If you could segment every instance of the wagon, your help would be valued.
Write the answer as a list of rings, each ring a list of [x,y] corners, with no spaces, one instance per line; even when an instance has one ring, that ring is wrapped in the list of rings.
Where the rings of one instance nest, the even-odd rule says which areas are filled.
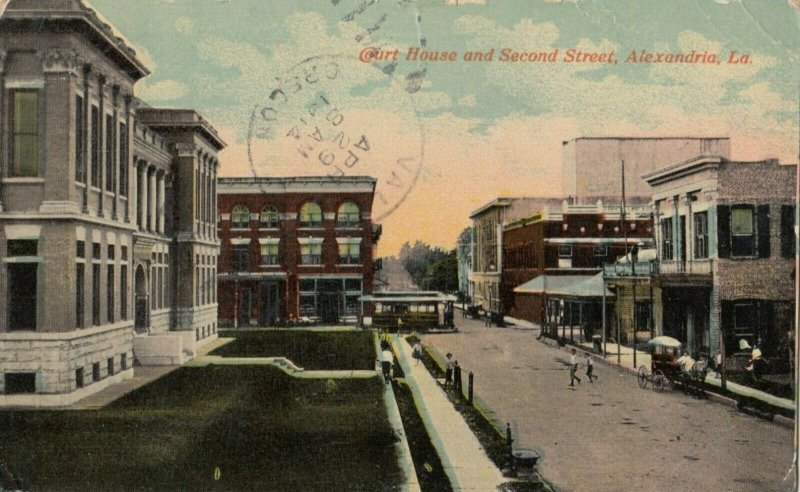
[[[682,342],[667,336],[661,336],[651,339],[648,343],[651,349],[651,366],[649,372],[646,365],[639,368],[637,378],[640,388],[646,388],[649,382],[655,391],[660,392],[668,385],[674,389],[681,389],[685,394],[703,395],[702,385],[705,380],[708,370],[708,361],[704,359],[695,362],[689,370],[682,370],[679,360],[682,349]]]

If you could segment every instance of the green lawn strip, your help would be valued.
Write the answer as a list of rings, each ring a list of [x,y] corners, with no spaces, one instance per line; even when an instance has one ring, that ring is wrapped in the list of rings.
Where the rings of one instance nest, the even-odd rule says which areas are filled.
[[[404,383],[393,381],[393,388],[416,472],[422,492],[445,492],[453,490],[436,450],[432,443],[424,422],[419,414],[410,388]]]
[[[310,331],[249,331],[221,330],[218,336],[235,338],[235,340],[212,351],[209,355],[228,357],[284,357],[307,370],[374,370],[375,358],[372,331],[346,331],[332,332]]]
[[[129,394],[104,409],[88,411],[2,411],[0,417],[3,438],[0,442],[0,459],[28,490],[357,490],[372,491],[395,490],[402,486],[404,476],[397,463],[394,435],[383,407],[383,386],[378,378],[336,381],[295,379],[270,366],[211,366],[199,368],[182,368]]]

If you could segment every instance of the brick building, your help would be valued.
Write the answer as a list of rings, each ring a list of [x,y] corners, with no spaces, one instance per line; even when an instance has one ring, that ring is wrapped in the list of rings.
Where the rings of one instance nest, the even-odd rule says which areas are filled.
[[[775,160],[756,162],[734,162],[718,156],[700,156],[655,171],[643,176],[652,188],[654,209],[656,220],[657,269],[654,279],[656,324],[663,327],[663,333],[681,340],[693,355],[714,355],[722,346],[729,355],[737,351],[740,339],[759,344],[765,354],[786,354],[787,335],[792,329],[794,293],[792,275],[794,263],[793,201],[796,166],[781,165]]]
[[[223,178],[219,180],[219,235],[222,243],[218,280],[220,322],[231,326],[274,325],[290,319],[306,318],[328,324],[356,321],[363,314],[358,300],[361,295],[373,293],[374,259],[381,228],[371,220],[376,181],[373,177],[341,177]]]
[[[513,317],[539,323],[544,322],[544,300],[558,300],[558,308],[549,310],[549,314],[570,320],[582,318],[600,320],[599,313],[594,313],[597,302],[593,298],[591,307],[579,306],[580,300],[565,303],[556,293],[571,285],[586,281],[601,272],[604,264],[611,263],[626,253],[626,236],[628,246],[652,244],[652,225],[649,206],[627,206],[623,222],[620,216],[620,206],[599,201],[593,205],[570,204],[565,199],[558,208],[546,208],[505,225],[503,229],[503,249],[502,290],[505,312]],[[586,308],[586,312],[569,313],[572,308],[579,310]]]
[[[0,217],[0,257],[4,258],[0,287],[0,404],[64,405],[132,376],[134,359],[147,363],[176,363],[193,353],[197,339],[212,339],[215,328],[214,282],[203,291],[198,265],[213,279],[213,261],[217,252],[211,204],[217,152],[225,146],[212,127],[194,112],[145,108],[133,95],[134,84],[149,73],[132,49],[79,0],[12,0],[0,20]],[[210,203],[204,215],[199,215],[199,203]]]
[[[626,195],[629,200],[637,199],[648,200],[650,196],[650,189],[640,176],[662,167],[703,154],[713,154],[726,158],[730,157],[730,138],[700,137],[579,137],[562,143],[563,157],[562,178],[563,196],[573,198],[577,203],[590,204],[601,198],[607,201],[621,201],[621,161],[625,161],[626,185]]]
[[[556,198],[519,197],[499,197],[478,208],[470,216],[473,232],[471,269],[468,273],[469,287],[469,294],[474,304],[489,312],[500,313],[502,309],[500,298],[501,272],[503,268],[503,226],[515,220],[548,206],[560,206],[563,200]]]

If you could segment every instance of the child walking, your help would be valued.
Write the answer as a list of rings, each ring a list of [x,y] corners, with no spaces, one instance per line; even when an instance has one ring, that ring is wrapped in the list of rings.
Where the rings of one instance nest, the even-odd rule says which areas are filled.
[[[593,383],[593,379],[594,380],[598,378],[598,376],[594,375],[593,374],[593,361],[591,356],[587,354],[586,369],[586,375],[590,382]]]

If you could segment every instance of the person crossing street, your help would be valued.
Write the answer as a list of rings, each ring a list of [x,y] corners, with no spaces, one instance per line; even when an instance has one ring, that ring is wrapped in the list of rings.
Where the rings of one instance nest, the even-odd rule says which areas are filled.
[[[570,361],[570,367],[569,371],[570,373],[570,386],[574,386],[574,381],[577,380],[579,385],[581,383],[581,379],[576,376],[576,372],[578,368],[576,353],[576,349],[573,348],[571,352]]]

